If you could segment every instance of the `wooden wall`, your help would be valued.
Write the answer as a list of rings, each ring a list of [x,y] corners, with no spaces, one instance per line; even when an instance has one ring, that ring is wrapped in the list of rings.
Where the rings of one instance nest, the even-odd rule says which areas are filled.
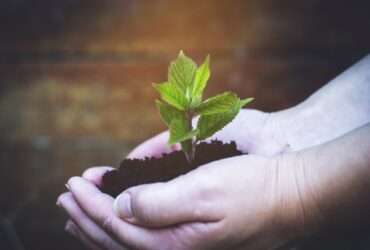
[[[3,0],[0,4],[0,151],[0,177],[4,178],[0,199],[1,214],[12,219],[23,244],[29,249],[58,249],[50,244],[63,242],[69,244],[68,249],[78,249],[78,245],[62,233],[61,227],[64,217],[53,207],[56,197],[63,189],[64,183],[69,176],[81,173],[88,165],[105,164],[117,164],[120,158],[135,144],[164,129],[155,110],[153,102],[156,96],[150,83],[165,80],[168,63],[181,49],[200,62],[207,54],[211,54],[212,77],[207,94],[212,94],[226,90],[236,91],[240,96],[252,96],[256,98],[252,108],[273,111],[295,105],[351,64],[369,52],[370,36],[369,4],[365,1],[331,1],[206,0],[173,1],[169,0],[124,0],[98,1],[48,0],[20,1]]]

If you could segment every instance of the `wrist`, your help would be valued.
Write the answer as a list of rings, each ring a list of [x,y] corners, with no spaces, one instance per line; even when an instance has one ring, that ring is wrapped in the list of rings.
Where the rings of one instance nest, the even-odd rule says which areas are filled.
[[[303,239],[309,237],[319,231],[322,226],[322,217],[320,213],[320,209],[312,192],[311,187],[311,179],[307,170],[310,164],[304,152],[300,152],[281,155],[276,157],[275,156],[277,174],[275,187],[276,193],[276,197],[275,208],[276,214],[275,216],[278,233],[283,237],[287,243]]]
[[[333,122],[325,113],[325,111],[319,102],[304,102],[296,106],[285,110],[272,113],[271,114],[279,130],[281,135],[288,144],[291,150],[292,151],[296,151],[321,144],[329,139],[333,139],[334,133],[329,130],[333,129],[331,123]]]

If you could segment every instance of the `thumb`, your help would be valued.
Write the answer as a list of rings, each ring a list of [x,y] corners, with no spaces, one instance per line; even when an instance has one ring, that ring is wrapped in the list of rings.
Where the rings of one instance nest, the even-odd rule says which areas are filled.
[[[114,210],[119,217],[134,224],[150,227],[160,227],[189,222],[211,222],[220,220],[222,218],[217,213],[217,208],[210,198],[215,195],[207,195],[207,192],[201,188],[196,188],[196,184],[189,182],[184,178],[180,177],[172,181],[165,183],[148,184],[131,188],[119,195],[114,202]]]

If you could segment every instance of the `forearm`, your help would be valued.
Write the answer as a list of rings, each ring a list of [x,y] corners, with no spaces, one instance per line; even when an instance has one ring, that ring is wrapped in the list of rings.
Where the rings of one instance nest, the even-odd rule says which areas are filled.
[[[303,220],[308,231],[312,233],[318,230],[326,232],[341,228],[350,229],[357,227],[370,224],[370,183],[370,123],[364,126],[331,142],[297,153],[300,164],[296,165],[296,180],[300,196],[301,207],[303,211]]]
[[[276,113],[275,114],[282,122],[281,126],[289,128],[289,132],[286,136],[291,145],[294,150],[298,150],[323,143],[338,137],[369,122],[370,122],[370,55],[369,55],[324,86],[303,102],[295,107]],[[298,136],[301,140],[294,140]]]

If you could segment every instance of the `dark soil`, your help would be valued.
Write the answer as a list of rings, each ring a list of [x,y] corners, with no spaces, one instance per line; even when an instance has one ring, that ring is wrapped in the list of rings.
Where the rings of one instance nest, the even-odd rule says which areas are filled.
[[[115,197],[116,196],[128,188],[134,186],[142,184],[167,181],[186,173],[204,164],[225,158],[244,154],[237,149],[235,142],[224,144],[219,141],[213,141],[209,143],[203,142],[197,145],[195,158],[191,165],[189,164],[182,151],[177,151],[167,154],[163,154],[162,158],[128,159],[124,159],[121,163],[119,169],[107,172],[103,177],[102,191]]]

